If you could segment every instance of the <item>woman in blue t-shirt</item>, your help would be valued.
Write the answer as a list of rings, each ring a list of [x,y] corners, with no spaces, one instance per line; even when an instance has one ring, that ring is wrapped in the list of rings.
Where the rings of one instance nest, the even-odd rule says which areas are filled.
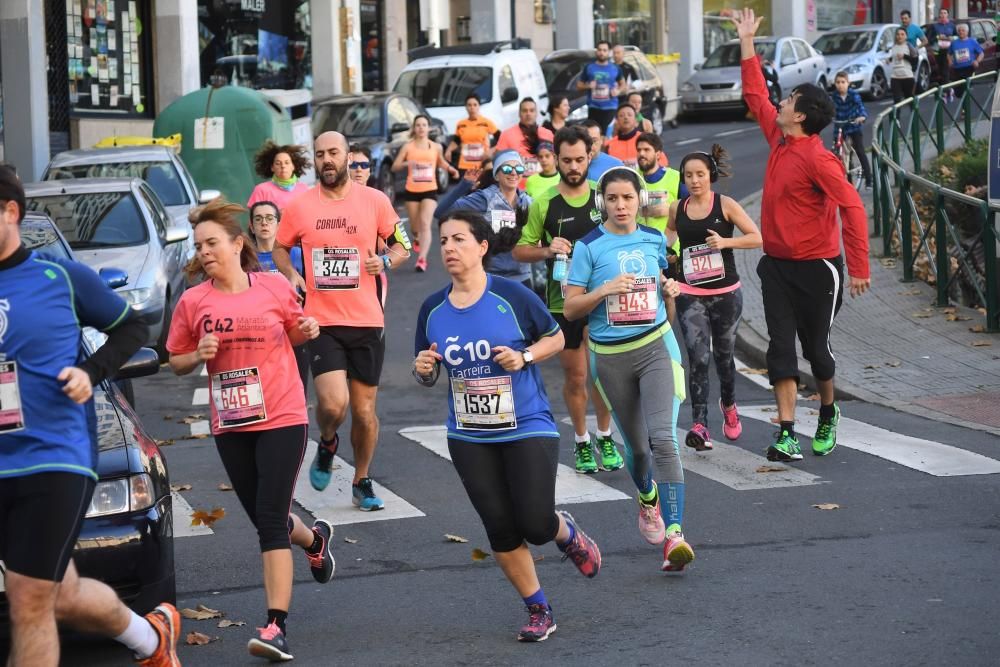
[[[948,61],[952,72],[951,81],[957,81],[971,77],[984,59],[984,50],[977,40],[969,37],[969,26],[963,23],[957,26],[957,39],[952,41],[948,52]]]
[[[559,435],[536,362],[555,356],[564,346],[563,334],[542,301],[525,285],[486,272],[482,262],[490,250],[491,226],[475,211],[451,211],[440,223],[441,260],[451,277],[451,284],[426,298],[418,314],[413,375],[424,387],[433,385],[444,368],[449,392],[447,429],[449,454],[471,500],[484,525],[497,562],[526,604],[530,621],[519,630],[519,641],[542,641],[557,628],[541,586],[526,542],[539,545],[553,541],[587,578],[597,576],[601,562],[600,550],[567,513],[554,511]]]
[[[668,267],[666,238],[658,230],[637,224],[638,209],[649,200],[637,172],[627,167],[615,167],[604,173],[598,184],[595,206],[604,214],[605,222],[575,243],[563,312],[569,321],[588,317],[591,373],[598,390],[610,409],[628,453],[625,457],[631,476],[639,492],[639,531],[650,544],[664,544],[661,570],[680,571],[695,557],[682,532],[685,488],[676,432],[679,407],[685,396],[680,350],[668,321],[663,296],[673,298],[680,292],[676,282],[661,275]],[[661,505],[665,505],[666,523]]]

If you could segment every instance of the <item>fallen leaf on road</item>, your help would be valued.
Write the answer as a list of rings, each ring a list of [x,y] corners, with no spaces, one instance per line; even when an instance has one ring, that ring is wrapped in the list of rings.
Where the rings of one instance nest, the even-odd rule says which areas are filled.
[[[232,486],[226,483],[219,483],[218,487],[218,490],[223,491],[230,491],[234,490]]]
[[[222,617],[222,612],[216,609],[212,609],[202,604],[199,604],[196,609],[186,608],[181,609],[179,613],[182,617],[193,620],[204,620]]]
[[[921,291],[918,289],[913,289],[901,292],[900,291],[900,295],[909,296],[917,296],[921,294]]]
[[[804,399],[804,400],[811,401],[816,401],[820,400],[820,397],[818,393],[813,393]]]
[[[490,557],[491,554],[478,548],[473,548],[471,556],[474,561],[482,561]]]
[[[912,313],[912,317],[917,318],[930,318],[932,315],[932,313],[922,312]]]
[[[171,491],[177,492],[189,490],[192,488],[192,484],[175,484],[170,486]]]
[[[987,312],[986,308],[982,307],[980,307],[976,309],[980,314],[985,315],[987,314]]]
[[[894,368],[902,366],[900,361],[888,361],[890,362],[886,362],[886,366],[892,367]]]
[[[767,375],[767,368],[740,368],[739,372],[750,375]]]
[[[164,420],[167,421],[174,419],[174,415],[170,414],[165,414],[163,417]]]
[[[942,310],[943,313],[950,314],[954,314],[957,312],[957,308],[953,307],[947,307]]]
[[[986,347],[992,345],[991,341],[985,340],[972,341],[971,345],[975,347]]]
[[[207,434],[194,434],[190,435],[191,439],[205,439],[209,437]]]
[[[768,407],[761,408],[762,413],[763,412],[776,412],[777,408],[773,406]]]
[[[884,267],[888,268],[892,268],[896,266],[896,260],[892,258],[880,258],[880,262]]]
[[[835,503],[822,503],[818,504],[815,504],[811,506],[816,509],[825,510],[833,510],[840,509],[839,505]]]
[[[981,324],[979,324],[969,327],[969,331],[975,333],[984,333],[986,330],[985,325]]]
[[[245,626],[247,622],[241,621],[233,621],[226,619],[220,620],[216,627],[220,628],[237,627]]]
[[[944,318],[948,321],[967,321],[972,319],[971,317],[955,314],[949,314]]]
[[[211,637],[202,633],[191,631],[186,637],[186,644],[191,645],[206,645],[214,641],[218,641],[219,637]]]
[[[545,556],[541,554],[538,554],[533,557],[534,562],[539,562],[544,560]]]
[[[444,536],[446,540],[450,542],[461,543],[467,543],[468,539],[457,535],[449,534],[445,534]]]
[[[344,537],[344,542],[351,544],[357,544],[359,540],[352,538],[348,537]]]
[[[182,419],[178,423],[188,424],[188,425],[205,420],[203,415],[191,415]]]
[[[156,445],[161,447],[166,446],[173,445],[175,441],[172,439],[155,439]]]
[[[866,369],[876,369],[880,368],[881,364],[868,364],[863,367]]]
[[[762,465],[755,469],[757,473],[783,472],[788,470],[788,468],[779,466]]]
[[[192,519],[191,526],[202,525],[210,528],[215,522],[225,516],[225,510],[219,506],[209,512],[202,510],[195,510],[191,515]]]

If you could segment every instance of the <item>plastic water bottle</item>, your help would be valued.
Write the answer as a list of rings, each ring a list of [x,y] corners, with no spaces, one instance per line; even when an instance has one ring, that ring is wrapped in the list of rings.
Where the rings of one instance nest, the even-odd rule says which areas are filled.
[[[565,280],[567,276],[568,262],[568,255],[561,253],[557,253],[554,258],[552,274],[553,280],[556,282],[561,282]]]

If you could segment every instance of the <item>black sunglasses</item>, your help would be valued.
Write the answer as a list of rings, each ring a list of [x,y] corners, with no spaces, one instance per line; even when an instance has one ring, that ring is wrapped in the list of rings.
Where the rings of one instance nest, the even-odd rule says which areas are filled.
[[[370,162],[367,161],[363,162],[359,162],[355,161],[350,163],[349,167],[352,169],[370,169]]]
[[[509,175],[513,173],[522,174],[525,172],[525,168],[519,165],[515,166],[506,164],[499,167],[498,170],[501,173],[505,175]]]

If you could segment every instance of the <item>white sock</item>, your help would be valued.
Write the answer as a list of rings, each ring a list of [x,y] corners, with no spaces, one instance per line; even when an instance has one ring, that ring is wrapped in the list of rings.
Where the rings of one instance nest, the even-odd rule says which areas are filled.
[[[575,434],[575,443],[586,443],[590,442],[591,438],[589,431],[585,431],[583,435]]]
[[[132,650],[138,659],[144,659],[150,656],[157,650],[159,643],[159,638],[156,632],[146,619],[130,611],[131,616],[129,624],[123,633],[113,638],[117,641]]]
[[[603,431],[598,428],[597,430],[596,428],[596,434],[598,438],[604,438],[611,437],[611,430]]]

